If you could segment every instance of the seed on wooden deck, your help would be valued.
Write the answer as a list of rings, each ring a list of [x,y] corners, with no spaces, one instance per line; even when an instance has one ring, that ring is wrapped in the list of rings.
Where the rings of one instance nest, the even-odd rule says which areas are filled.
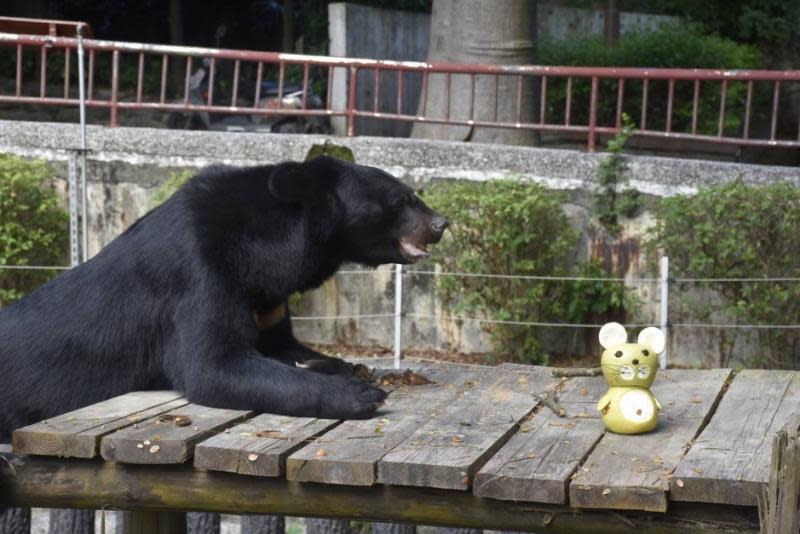
[[[154,446],[150,447],[149,452],[152,454],[156,453],[160,450],[160,446],[158,445],[152,445]]]
[[[248,460],[252,462],[257,460],[259,457],[259,455],[254,453],[248,455]]]

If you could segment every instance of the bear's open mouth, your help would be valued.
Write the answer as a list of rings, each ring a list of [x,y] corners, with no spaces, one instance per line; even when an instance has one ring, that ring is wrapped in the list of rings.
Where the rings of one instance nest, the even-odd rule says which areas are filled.
[[[407,238],[401,238],[399,242],[399,248],[402,255],[407,259],[412,261],[416,261],[429,255],[427,249],[428,243],[414,243]]]

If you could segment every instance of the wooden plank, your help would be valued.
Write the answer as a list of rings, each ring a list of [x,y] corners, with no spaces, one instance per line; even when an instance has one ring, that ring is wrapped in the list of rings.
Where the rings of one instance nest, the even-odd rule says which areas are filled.
[[[800,409],[800,373],[792,371],[743,370],[737,374],[711,420],[677,468],[670,483],[671,500],[755,506],[768,479],[773,437]]]
[[[553,381],[548,368],[509,364],[504,364],[487,372],[475,387],[466,392],[419,428],[378,463],[378,482],[385,484],[466,490],[470,486],[473,476],[498,449],[502,447],[524,418],[539,404],[535,394],[542,392]]]
[[[570,478],[604,433],[605,428],[595,407],[597,401],[608,389],[603,377],[581,377],[564,380],[558,384],[558,398],[566,413],[566,417],[559,417],[550,408],[540,407],[476,475],[473,491],[477,496],[504,500],[523,501],[562,504],[567,501],[567,489]]]
[[[758,533],[758,511],[752,507],[683,503],[671,503],[669,514],[657,514],[647,512],[602,510],[576,510],[560,505],[521,503],[476,497],[470,492],[408,487],[385,488],[298,483],[278,477],[253,477],[221,472],[197,470],[190,464],[141,467],[123,464],[92,461],[67,461],[50,457],[11,454],[0,460],[5,466],[0,482],[0,506],[32,506],[99,509],[172,510],[191,510],[240,514],[273,514],[397,522],[509,531],[526,531],[580,534],[666,534],[706,534],[714,532]]]
[[[195,467],[202,469],[221,471],[258,476],[281,476],[285,471],[286,459],[291,453],[307,444],[309,440],[319,435],[337,424],[336,420],[308,418],[299,418],[267,414],[263,414],[231,428],[227,432],[219,434],[195,446]]]
[[[118,431],[104,437],[101,442],[101,455],[105,460],[125,463],[146,464],[160,464],[181,463],[191,458],[195,444],[241,421],[252,414],[248,411],[211,408],[194,404],[188,404],[159,416],[142,421],[135,425]],[[179,416],[190,423],[184,426],[179,426],[171,420]]]
[[[583,464],[570,484],[570,502],[573,507],[588,508],[601,508],[623,510],[666,511],[670,476],[717,404],[731,373],[729,369],[709,370],[672,370],[660,371],[652,388],[663,409],[657,429],[649,433],[637,435],[623,435],[607,432]]]
[[[103,436],[134,424],[138,421],[179,407],[187,404],[181,393],[173,391],[139,391],[116,397],[13,431],[12,440],[14,451],[18,453],[83,458],[93,458],[99,454],[99,441]]]
[[[478,380],[483,371],[466,371],[462,369],[439,369],[421,369],[416,372],[435,382],[431,384],[400,387],[392,392],[378,415],[372,419],[360,421],[346,421],[311,444],[290,456],[287,462],[287,479],[292,480],[354,485],[372,485],[376,483],[376,468],[378,461],[400,444],[444,406],[450,403]]]

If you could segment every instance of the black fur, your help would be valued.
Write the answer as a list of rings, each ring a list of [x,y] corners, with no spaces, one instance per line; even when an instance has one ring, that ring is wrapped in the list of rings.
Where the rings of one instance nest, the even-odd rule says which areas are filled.
[[[386,397],[383,391],[347,376],[348,365],[303,347],[293,337],[288,316],[270,330],[258,331],[252,312],[271,310],[285,302],[291,293],[317,287],[347,260],[372,265],[413,260],[399,242],[403,239],[424,247],[440,238],[447,222],[423,204],[405,184],[379,170],[324,157],[307,162],[239,169],[214,166],[193,178],[164,204],[144,216],[88,262],[63,274],[0,313],[0,438],[7,440],[12,429],[133,390],[171,388],[182,390],[191,401],[215,407],[238,408],[291,415],[342,418],[369,417]],[[306,362],[330,375],[295,367],[295,362]]]

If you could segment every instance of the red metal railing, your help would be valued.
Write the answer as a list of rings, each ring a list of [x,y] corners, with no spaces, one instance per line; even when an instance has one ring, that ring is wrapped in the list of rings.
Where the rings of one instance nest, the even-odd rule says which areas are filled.
[[[344,117],[347,135],[357,134],[357,119],[443,124],[476,128],[527,129],[546,133],[586,135],[588,150],[594,150],[599,135],[612,135],[620,130],[626,113],[635,119],[635,135],[663,139],[679,139],[745,146],[800,147],[800,119],[781,112],[781,94],[800,89],[800,71],[731,71],[721,70],[519,66],[383,61],[250,51],[159,45],[83,39],[88,56],[87,107],[110,109],[110,125],[117,126],[120,110],[154,110],[267,116],[282,115]],[[78,106],[70,59],[78,45],[77,38],[0,33],[0,54],[11,51],[16,60],[1,64],[16,64],[15,73],[2,73],[0,78],[15,79],[13,91],[0,87],[0,102]],[[304,95],[300,109],[264,108],[260,83],[268,76],[277,77],[279,100],[290,78],[303,85]],[[207,60],[209,84],[204,104],[190,101],[190,79],[200,60]],[[306,100],[312,85],[320,87],[325,96],[323,108],[311,109]],[[333,102],[335,79],[344,80],[347,88],[340,103]],[[215,94],[215,76],[226,87],[225,103]],[[217,72],[222,63],[234,64],[231,77]],[[36,77],[36,84],[26,83],[26,77]],[[386,86],[392,86],[392,94],[387,96]],[[58,62],[58,73],[50,67]]]

